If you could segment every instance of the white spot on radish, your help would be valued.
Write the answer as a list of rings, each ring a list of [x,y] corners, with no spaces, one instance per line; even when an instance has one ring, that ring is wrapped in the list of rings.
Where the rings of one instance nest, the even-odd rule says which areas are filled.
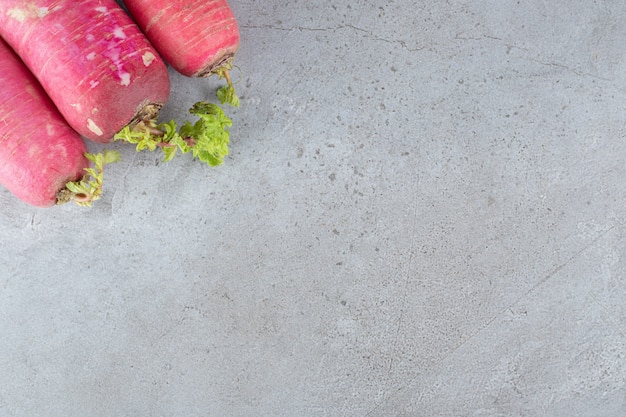
[[[122,39],[126,39],[126,35],[121,27],[116,27],[113,33],[116,38]]]
[[[148,51],[142,55],[143,64],[147,67],[150,66],[152,62],[156,59],[156,57],[152,52]]]
[[[17,8],[13,8],[8,10],[7,15],[21,23],[22,23],[26,20],[27,16],[27,12],[25,10]]]
[[[7,10],[7,15],[21,23],[25,22],[29,18],[43,18],[49,14],[58,11],[62,7],[57,5],[51,9],[47,7],[38,7],[32,4],[28,4],[26,9],[22,9],[17,7]]]
[[[98,6],[100,7],[96,7],[95,10],[101,13],[107,13],[108,11],[107,7],[103,6]]]
[[[35,143],[31,143],[28,150],[29,155],[31,158],[35,158],[39,159],[39,158],[41,155],[41,147]]]
[[[55,136],[55,130],[53,125],[48,123],[47,125],[46,123],[46,131],[48,136]]]
[[[121,64],[120,59],[120,52],[119,48],[114,48],[116,49],[109,49],[106,53],[107,57],[111,59],[118,67],[118,69]]]
[[[131,74],[126,72],[120,72],[119,74],[122,86],[128,86],[130,83],[131,78]]]
[[[70,105],[76,109],[76,110],[80,112],[82,108],[80,103],[74,103]]]
[[[90,131],[99,136],[102,136],[103,133],[100,127],[97,126],[93,120],[89,119],[87,119],[88,124],[87,126]]]
[[[86,36],[86,40],[90,42],[96,41],[95,40],[95,36],[93,34],[89,34]]]
[[[90,87],[93,88],[94,88],[99,85],[99,81],[95,80],[91,80],[90,83]]]
[[[96,55],[95,52],[92,52],[87,55],[86,54],[86,59],[90,61],[94,60]]]
[[[39,18],[43,18],[44,17],[50,12],[48,8],[46,7],[39,7],[36,12],[36,13]]]
[[[38,93],[32,85],[26,85],[25,87],[25,91],[31,96],[33,97],[37,97]]]
[[[51,148],[52,151],[58,155],[57,157],[60,158],[66,158],[67,156],[67,149],[65,146],[61,145],[56,145]]]
[[[104,55],[111,60],[112,64],[117,68],[117,77],[119,78],[121,85],[126,86],[130,85],[131,79],[131,74],[124,69],[124,63],[121,57],[121,53],[122,51],[119,45],[121,42],[108,42],[109,47],[104,51]]]

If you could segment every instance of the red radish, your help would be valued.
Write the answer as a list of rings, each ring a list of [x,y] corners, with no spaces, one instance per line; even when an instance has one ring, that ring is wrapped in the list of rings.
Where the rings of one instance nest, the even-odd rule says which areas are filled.
[[[240,38],[238,26],[232,11],[226,0],[125,0],[124,4],[139,26],[158,51],[172,67],[184,75],[196,77],[205,77],[214,73],[227,80],[227,85],[217,91],[219,101],[236,106],[240,105],[228,72],[239,46]],[[166,160],[171,159],[178,148],[183,152],[192,151],[194,156],[212,166],[219,165],[228,153],[229,135],[227,129],[232,123],[218,106],[204,102],[198,102],[190,109],[191,113],[199,117],[199,121],[192,125],[187,123],[181,127],[180,133],[171,134],[175,125],[162,124],[158,125],[153,121],[140,124],[137,128],[143,127],[145,134],[136,131],[132,132],[127,128],[115,137],[136,144],[138,149],[162,147]]]
[[[153,118],[168,98],[170,88],[167,68],[156,51],[125,11],[113,0],[1,0],[0,5],[0,33],[31,70],[69,124],[82,135],[94,141],[103,143],[111,141],[114,135],[130,123],[147,118]]]
[[[218,96],[221,101],[238,106],[238,101],[228,71],[232,66],[232,61],[239,47],[240,37],[238,26],[234,14],[226,0],[171,0],[167,2],[151,0],[124,0],[125,5],[139,26],[162,56],[179,72],[186,76],[205,77],[214,73],[226,79],[228,86],[218,90]]]
[[[172,66],[177,71],[187,76],[199,77],[208,75],[232,60],[239,47],[239,30],[233,13],[226,0],[173,0],[169,1],[143,0],[125,0],[124,3],[135,20],[155,47]]]
[[[90,164],[84,155],[86,148],[82,138],[72,129],[67,124],[31,73],[4,41],[0,41],[0,138],[0,183],[23,201],[34,206],[47,207],[55,204],[59,193],[65,186],[67,182],[79,179]]]

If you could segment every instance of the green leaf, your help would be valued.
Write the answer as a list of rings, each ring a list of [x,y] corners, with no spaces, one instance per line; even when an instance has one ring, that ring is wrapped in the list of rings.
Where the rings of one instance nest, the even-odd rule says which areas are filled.
[[[85,157],[95,166],[84,168],[85,174],[80,180],[66,183],[65,188],[72,194],[71,197],[78,205],[85,206],[91,206],[92,202],[100,198],[103,186],[103,173],[104,165],[119,161],[122,156],[116,151],[107,151],[106,149],[101,153],[97,154],[85,153]]]
[[[226,85],[221,87],[217,91],[217,96],[219,100],[222,104],[228,104],[234,107],[240,107],[240,102],[238,97],[233,86],[231,85]]]
[[[222,163],[224,157],[228,155],[229,135],[228,127],[232,126],[232,121],[218,105],[204,101],[194,103],[189,112],[199,119],[194,123],[187,121],[177,131],[177,125],[174,120],[164,123],[157,124],[155,120],[147,120],[137,124],[134,128],[126,127],[116,134],[114,139],[128,142],[136,145],[136,151],[147,149],[153,151],[158,147],[162,149],[164,156],[163,162],[173,159],[179,149],[183,153],[192,152],[193,157],[212,166],[216,166]]]
[[[114,136],[114,141],[124,141],[136,145],[136,150],[139,151],[146,149],[153,151],[155,150],[161,141],[158,135],[154,136],[154,130],[159,130],[154,127],[152,121],[148,121],[148,125],[143,122],[138,124],[132,129],[128,126],[126,126]]]
[[[166,146],[162,148],[164,155],[163,163],[172,160],[176,154],[178,148],[174,146]]]
[[[78,181],[74,182],[69,182],[66,184],[66,188],[74,193],[81,193],[87,190],[88,189],[86,185],[81,181]]]
[[[227,84],[217,90],[217,96],[219,100],[222,104],[228,104],[235,107],[239,107],[240,104],[239,99],[235,91],[235,89],[229,73],[233,67],[232,62],[227,62],[220,67],[214,70],[214,73],[217,74],[220,79],[225,79]]]
[[[105,149],[103,152],[104,164],[109,164],[113,163],[118,162],[121,160],[121,156],[119,152],[115,151],[109,151]]]
[[[170,120],[172,121],[166,123],[162,123],[158,125],[158,129],[159,129],[164,132],[164,134],[163,139],[162,137],[163,142],[170,142],[174,137],[178,135],[176,122],[174,120]]]

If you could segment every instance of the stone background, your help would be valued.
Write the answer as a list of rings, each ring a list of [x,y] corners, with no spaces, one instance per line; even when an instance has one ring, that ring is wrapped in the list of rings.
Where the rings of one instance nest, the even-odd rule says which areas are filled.
[[[242,107],[226,110],[233,119],[231,153],[224,165],[212,170],[185,155],[163,165],[159,153],[136,153],[131,147],[115,144],[124,159],[106,170],[104,197],[88,210],[70,204],[49,209],[30,208],[0,189],[0,416],[150,416],[267,417],[482,416],[616,417],[626,415],[626,55],[626,3],[619,1],[466,0],[380,1],[231,0],[243,37],[234,72]],[[221,81],[188,79],[171,72],[173,95],[162,113],[163,120],[187,118],[186,110],[197,100],[212,98]]]

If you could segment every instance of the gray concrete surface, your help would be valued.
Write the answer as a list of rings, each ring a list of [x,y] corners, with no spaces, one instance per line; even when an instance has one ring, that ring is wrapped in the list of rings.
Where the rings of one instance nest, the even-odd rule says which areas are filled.
[[[477,416],[616,417],[626,415],[626,46],[626,3],[619,1],[357,1],[344,4],[327,1],[231,0],[244,38],[235,74],[242,99],[241,109],[228,111],[233,119],[231,155],[222,167],[210,170],[184,156],[162,165],[159,156],[116,145],[125,159],[107,170],[105,197],[90,210],[68,205],[44,210],[27,207],[1,189],[0,236],[0,416],[151,416],[272,417]],[[182,119],[194,101],[211,96],[219,81],[189,80],[172,73],[173,95],[162,117]]]

